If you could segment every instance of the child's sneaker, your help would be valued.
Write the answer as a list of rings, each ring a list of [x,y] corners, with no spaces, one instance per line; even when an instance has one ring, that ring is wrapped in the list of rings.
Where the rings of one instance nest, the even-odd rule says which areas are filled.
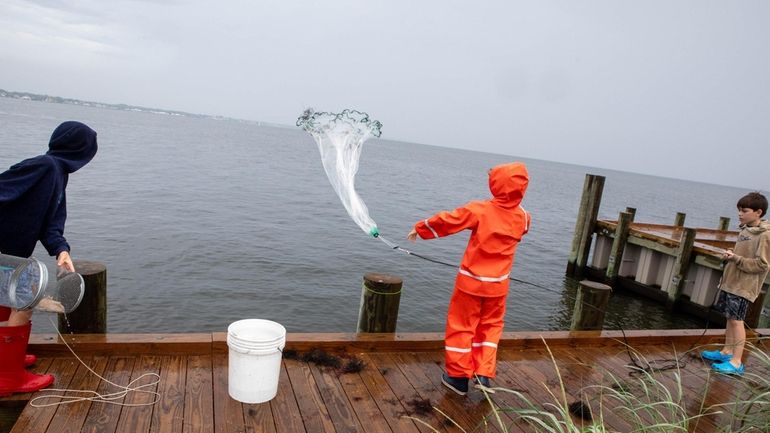
[[[495,393],[495,390],[491,386],[490,379],[489,377],[477,375],[474,380],[474,388],[485,391],[488,393]]]
[[[715,350],[711,351],[705,351],[701,352],[701,356],[703,359],[720,362],[721,363],[729,361],[732,359],[732,354],[723,354],[721,351]]]
[[[468,378],[449,377],[445,372],[442,376],[442,384],[451,390],[460,395],[465,395],[468,391]]]
[[[744,364],[739,365],[741,366],[735,367],[731,362],[727,361],[725,362],[712,364],[712,369],[720,373],[732,375],[736,375],[740,376],[744,374],[745,369]]]

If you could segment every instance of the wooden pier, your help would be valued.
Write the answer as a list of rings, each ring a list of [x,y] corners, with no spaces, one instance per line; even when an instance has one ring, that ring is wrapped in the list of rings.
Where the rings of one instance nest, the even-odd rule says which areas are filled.
[[[720,217],[716,228],[694,228],[685,226],[686,215],[680,212],[675,216],[673,225],[641,223],[634,221],[636,209],[628,208],[614,220],[601,220],[596,218],[600,206],[604,177],[588,174],[586,179],[566,274],[578,277],[586,277],[615,287],[629,290],[664,303],[671,309],[708,319],[712,326],[724,325],[724,318],[709,309],[715,301],[723,269],[722,254],[725,249],[734,247],[738,232],[727,230],[730,218]],[[767,295],[770,279],[768,275],[758,299],[753,304],[745,321],[749,327],[766,327],[770,325],[770,317],[763,316],[763,307],[770,307]]]
[[[420,420],[445,433],[462,431],[437,411],[441,411],[468,432],[486,421],[490,431],[498,431],[490,403],[479,389],[463,397],[446,390],[439,381],[443,368],[443,336],[439,334],[288,334],[285,354],[292,349],[301,353],[315,348],[345,357],[354,357],[365,363],[361,371],[346,373],[297,359],[283,359],[277,397],[264,404],[243,404],[228,397],[228,351],[225,333],[204,334],[122,335],[68,335],[66,340],[89,367],[112,382],[124,385],[145,373],[158,373],[161,381],[152,389],[160,394],[158,402],[149,406],[135,406],[85,402],[39,408],[29,405],[30,399],[47,393],[20,394],[0,399],[0,412],[10,413],[10,433],[79,432],[122,433],[164,432],[201,433],[270,432],[365,432],[370,433],[431,432]],[[592,385],[611,385],[609,373],[620,383],[631,383],[627,343],[647,360],[678,358],[685,363],[678,369],[653,373],[674,392],[680,382],[687,413],[744,398],[753,376],[770,377],[770,362],[761,362],[762,356],[747,357],[747,376],[742,379],[710,373],[708,364],[691,355],[701,346],[721,340],[720,331],[678,331],[600,331],[505,333],[499,348],[498,375],[492,384],[517,391],[542,408],[547,404],[567,405],[579,400],[591,405],[594,419],[599,419],[601,398],[604,425],[613,431],[629,431],[630,422],[615,407],[618,403],[602,396]],[[29,350],[41,358],[33,370],[56,375],[56,388],[95,390],[104,394],[117,390],[89,372],[54,335],[33,335]],[[690,423],[690,432],[710,432],[731,421],[730,409],[722,406],[720,414],[710,414]],[[524,402],[515,395],[499,391],[489,396],[494,405],[501,408],[524,408]],[[508,431],[525,432],[534,430],[513,412],[498,412]],[[132,404],[153,401],[148,394],[130,394],[115,403]],[[574,423],[590,423],[572,415]]]

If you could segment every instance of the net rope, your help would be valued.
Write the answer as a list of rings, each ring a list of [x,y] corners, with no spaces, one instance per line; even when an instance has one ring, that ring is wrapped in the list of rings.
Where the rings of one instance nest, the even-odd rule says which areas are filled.
[[[161,394],[155,390],[160,381],[160,375],[153,372],[147,372],[137,377],[124,386],[111,381],[97,373],[78,356],[67,342],[50,317],[49,321],[60,339],[77,361],[93,375],[97,377],[103,382],[117,388],[117,392],[101,393],[94,390],[80,390],[64,388],[47,388],[40,390],[41,395],[35,397],[28,403],[33,407],[40,408],[63,405],[87,401],[94,403],[101,403],[129,407],[152,406],[161,400]],[[123,399],[131,393],[146,394],[152,396],[150,401],[126,403]],[[152,378],[149,382],[144,378]],[[144,381],[148,383],[139,384]]]

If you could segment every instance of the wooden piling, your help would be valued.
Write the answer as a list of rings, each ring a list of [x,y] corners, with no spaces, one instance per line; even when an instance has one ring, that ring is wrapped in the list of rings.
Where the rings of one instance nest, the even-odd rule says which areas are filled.
[[[585,267],[589,254],[594,228],[598,214],[605,180],[605,176],[586,174],[580,206],[578,213],[572,245],[568,260],[567,271],[568,275],[581,276]]]
[[[601,330],[603,327],[605,313],[609,300],[612,289],[609,285],[587,280],[580,281],[574,308],[570,331],[585,330]]]
[[[622,263],[623,254],[634,215],[628,212],[620,212],[612,245],[610,251],[610,255],[608,260],[608,264],[605,275],[608,283],[612,285],[617,276]]]
[[[630,207],[626,207],[626,208],[625,212],[631,214],[631,222],[633,222],[635,218],[636,208]]]
[[[719,220],[718,230],[725,231],[729,230],[730,221],[730,217],[720,217]]]
[[[686,216],[686,214],[678,211],[675,217],[674,226],[679,227],[683,227],[685,222]]]
[[[680,298],[685,285],[685,281],[689,267],[696,233],[696,230],[691,228],[684,228],[676,252],[676,256],[672,273],[672,278],[666,290],[668,294],[666,302],[666,306],[669,310],[673,309],[675,303]]]
[[[98,334],[107,332],[107,285],[106,266],[101,263],[90,261],[77,260],[73,262],[76,272],[82,276],[85,284],[83,298],[79,306],[72,313],[58,315],[58,328],[61,333],[94,333]]]
[[[402,281],[399,277],[376,273],[366,273],[363,278],[361,302],[358,321],[357,332],[362,333],[395,333],[402,286]]]

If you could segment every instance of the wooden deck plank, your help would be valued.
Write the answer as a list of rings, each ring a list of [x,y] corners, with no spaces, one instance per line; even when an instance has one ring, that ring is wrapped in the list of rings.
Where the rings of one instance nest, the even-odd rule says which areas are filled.
[[[393,358],[389,352],[364,355],[363,358],[377,367],[380,374],[391,389],[400,406],[404,415],[420,419],[432,427],[443,433],[447,429],[442,425],[443,418],[431,407],[429,413],[424,413],[425,409],[424,402],[432,403],[427,396],[423,396],[410,382],[401,370],[398,364]],[[422,423],[416,422],[415,423],[421,433],[433,433],[432,429]]]
[[[81,430],[82,433],[110,433],[116,431],[121,411],[121,405],[124,400],[124,396],[114,400],[110,399],[110,403],[100,402],[92,402],[90,409]],[[103,376],[106,380],[118,385],[127,386],[130,380],[136,358],[134,357],[110,357],[105,369]],[[97,388],[97,392],[102,395],[120,392],[124,390],[102,380]]]
[[[284,359],[284,365],[296,398],[298,407],[305,427],[308,432],[329,433],[336,432],[335,428],[309,365],[307,363],[296,360]]]
[[[169,334],[80,334],[60,336],[56,334],[34,334],[30,335],[29,350],[33,353],[49,356],[68,356],[71,351],[61,342],[63,337],[78,355],[97,353],[104,356],[111,355],[121,356],[126,354],[137,355],[145,354],[184,355],[210,353],[212,346],[212,333],[171,333]]]
[[[116,431],[116,433],[144,433],[149,432],[152,418],[152,415],[155,405],[148,404],[156,400],[156,396],[151,393],[157,391],[158,385],[156,384],[149,387],[143,388],[136,392],[131,392],[125,397],[124,404],[128,405],[122,408]],[[159,374],[162,360],[160,356],[146,355],[142,355],[135,361],[135,365],[131,376],[132,386],[136,387],[154,382],[157,378],[152,375],[142,376],[149,373]]]
[[[575,361],[589,365],[603,376],[602,386],[612,386],[619,383],[624,387],[633,387],[638,380],[629,378],[629,374],[635,371],[626,365],[630,362],[627,351],[621,348],[617,348],[612,351],[596,351],[591,348],[585,348],[573,355]],[[603,403],[604,413],[609,415],[613,414],[618,415],[629,424],[635,423],[629,418],[627,413],[618,410],[619,401],[609,398],[604,398]],[[639,416],[646,417],[643,412]]]
[[[603,388],[598,390],[597,386],[603,387],[612,385],[611,381],[601,369],[595,368],[593,362],[586,362],[582,359],[583,349],[554,348],[552,352],[556,361],[561,379],[569,398],[568,402],[581,401],[588,404],[595,419],[601,419],[608,426],[618,431],[632,431],[631,425],[613,410],[604,410],[616,403],[608,398]]]
[[[387,421],[385,415],[380,409],[375,399],[382,398],[382,395],[372,395],[364,383],[360,374],[356,373],[347,373],[337,375],[342,388],[346,394],[356,415],[360,421],[365,432],[370,433],[393,433]]]
[[[366,354],[359,354],[359,356],[365,364],[365,368],[360,373],[360,378],[393,432],[416,433],[420,431],[412,420],[404,417],[405,409],[383,376],[374,357]]]
[[[186,375],[186,369],[187,361],[185,356],[166,356],[162,358],[160,374],[161,378],[158,388],[160,399],[153,411],[150,433],[183,433]]]
[[[226,353],[215,353],[212,360],[214,391],[214,429],[215,433],[241,433],[245,431],[243,412],[242,404],[229,396],[228,385],[228,358]]]
[[[269,403],[257,404],[244,404],[242,404],[243,409],[244,423],[247,432],[274,433],[276,432],[275,422],[274,421]]]
[[[624,386],[635,387],[639,380],[629,376],[634,370],[628,366],[631,362],[628,353],[624,351],[617,351],[614,356],[610,356],[606,353],[592,348],[587,348],[581,352],[581,356],[588,362],[612,374]],[[640,346],[633,348],[645,357],[642,363],[671,358],[675,356],[673,352],[669,352],[658,347],[658,349],[653,349],[646,347]],[[676,385],[674,378],[672,377],[674,370],[666,372],[657,372],[653,373],[653,378],[670,390],[675,391]],[[714,420],[708,419],[711,417],[702,419],[699,424],[706,427],[706,431],[715,431],[719,425],[718,419]],[[641,419],[650,419],[645,413],[641,412],[640,414]],[[695,406],[688,408],[692,411],[698,409],[699,404],[696,403]],[[680,373],[687,377],[687,370],[683,369]],[[687,397],[693,397],[693,394],[687,394]],[[682,383],[687,382],[683,378]],[[626,417],[630,415],[626,413]]]
[[[446,413],[446,407],[441,404],[446,397],[444,391],[436,388],[433,383],[426,374],[424,368],[418,366],[416,360],[408,357],[405,358],[403,353],[391,353],[389,356],[393,361],[389,368],[398,368],[403,375],[417,392],[423,400],[427,400],[434,409],[432,413],[436,423],[428,423],[435,427],[440,425],[449,432],[454,433],[463,431],[449,421],[435,409],[439,409]]]
[[[575,368],[571,372],[567,371],[570,366],[564,365],[559,357],[560,353],[553,353],[560,370],[558,374],[547,351],[539,350],[535,351],[523,351],[515,352],[505,351],[501,354],[502,362],[498,362],[498,377],[510,384],[539,409],[554,413],[553,405],[568,405],[579,400],[586,401],[584,388],[587,378],[588,372]],[[577,426],[590,424],[578,417],[572,415],[571,419]],[[515,399],[511,404],[519,404],[519,407],[526,407],[525,403],[519,399]],[[559,380],[559,374],[562,374],[562,381]]]
[[[327,368],[319,367],[315,365],[310,365],[310,369],[317,385],[337,433],[360,432],[365,431],[356,415],[354,410],[335,373]]]
[[[426,383],[421,389],[428,390],[431,400],[437,408],[445,413],[462,428],[468,430],[474,429],[488,412],[489,408],[485,400],[477,394],[470,394],[462,396],[450,391],[441,384],[442,367],[440,367],[438,358],[430,358],[428,352],[419,352],[415,353],[399,353],[395,355],[402,363],[402,369],[408,376],[412,376],[411,380],[415,380]],[[496,427],[490,430],[496,432]]]
[[[703,417],[699,420],[699,424],[705,424],[711,431],[732,421],[728,413],[715,413],[722,412],[723,408],[716,406],[725,404],[736,403],[741,396],[743,379],[724,375],[710,371],[710,365],[705,363],[701,366],[697,364],[685,370],[682,375],[682,383],[690,402],[688,408],[692,414],[699,412],[701,407],[705,409],[710,408],[709,415]]]
[[[184,411],[184,433],[211,433],[214,429],[213,385],[212,370],[212,355],[196,355],[187,357],[185,392]]]
[[[57,412],[58,406],[34,407],[28,404],[21,414],[10,433],[26,433],[45,432]],[[53,386],[57,388],[64,389],[68,388],[72,381],[79,364],[74,358],[67,358],[61,357],[53,360],[47,372],[54,375],[56,379]],[[61,399],[46,399],[40,403],[56,403]],[[47,391],[42,391],[32,394],[33,398],[39,396],[44,395]]]
[[[435,369],[437,361],[426,359],[422,356],[423,352],[417,353],[396,353],[392,355],[401,369],[408,378],[412,384],[423,396],[429,400],[436,411],[438,420],[450,432],[463,431],[474,424],[464,408],[460,404],[465,398],[457,395],[449,390],[440,383],[440,378]],[[438,412],[439,410],[450,417],[450,419]]]
[[[493,409],[485,395],[473,387],[473,381],[469,379],[469,392],[465,399],[479,409],[470,412],[477,416],[471,418],[484,431],[494,431],[508,429],[509,427],[515,431],[520,431],[520,426],[515,423],[515,419],[511,418],[507,413],[499,413],[501,420],[505,425],[501,429],[493,413]],[[429,361],[426,365],[428,366],[429,376],[433,381],[435,386],[445,392],[455,396],[455,394],[442,385],[440,377],[445,371],[444,365],[445,359],[444,351],[422,352],[419,356]],[[468,407],[463,400],[463,410],[467,410]],[[465,427],[467,428],[474,427],[472,424]]]
[[[623,338],[631,345],[667,344],[674,338],[683,342],[699,341],[701,345],[724,340],[724,329],[709,329],[704,335],[703,330],[636,330],[618,331],[614,330],[594,331],[550,331],[504,332],[500,344],[500,348],[544,348],[546,343],[551,347],[562,345],[574,347],[597,346],[620,346]],[[176,355],[210,354],[214,351],[226,352],[225,334],[221,333],[203,334],[82,334],[66,337],[68,341],[74,341],[76,353],[123,354],[129,353],[133,355],[150,354],[167,356]],[[313,348],[345,350],[351,353],[356,352],[438,351],[443,350],[443,333],[420,333],[392,334],[328,333],[318,334],[288,333],[286,348],[303,351]],[[30,339],[30,349],[33,353],[49,356],[68,356],[69,352],[56,334],[33,334]],[[765,335],[770,334],[770,329],[757,329],[756,332]]]
[[[278,389],[276,397],[270,402],[277,433],[305,433],[306,431],[294,392],[291,386],[291,382],[288,375],[286,365],[282,363],[280,372]]]
[[[76,432],[80,432],[92,402],[86,400],[65,404],[58,406],[55,416],[48,427],[48,431],[65,433]],[[83,364],[79,365],[70,384],[70,388],[74,390],[96,390],[101,379],[92,373],[87,366],[97,374],[102,376],[108,363],[109,358],[105,356],[99,356],[92,358],[82,358]]]

